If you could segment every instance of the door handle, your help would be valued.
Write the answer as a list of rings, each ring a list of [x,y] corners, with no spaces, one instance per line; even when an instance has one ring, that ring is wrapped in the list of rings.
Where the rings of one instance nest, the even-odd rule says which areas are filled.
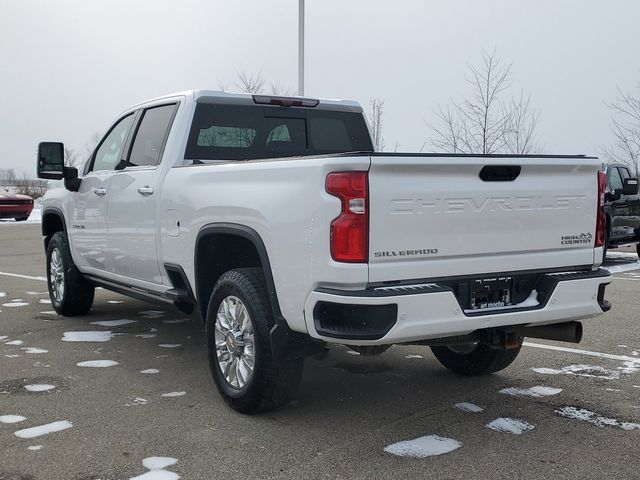
[[[95,194],[99,196],[103,196],[106,195],[106,189],[102,188],[95,188],[94,191]]]
[[[154,192],[154,191],[153,187],[145,186],[143,187],[139,187],[138,189],[138,193],[144,196],[152,195]]]

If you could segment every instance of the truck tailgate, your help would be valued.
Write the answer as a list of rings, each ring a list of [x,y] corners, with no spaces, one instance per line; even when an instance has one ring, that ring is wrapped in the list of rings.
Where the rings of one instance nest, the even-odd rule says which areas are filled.
[[[598,189],[597,173],[602,164],[598,159],[582,157],[501,156],[495,157],[470,156],[398,155],[372,155],[369,177],[370,219],[369,259],[369,281],[374,282],[445,277],[592,265],[594,261],[594,246]]]

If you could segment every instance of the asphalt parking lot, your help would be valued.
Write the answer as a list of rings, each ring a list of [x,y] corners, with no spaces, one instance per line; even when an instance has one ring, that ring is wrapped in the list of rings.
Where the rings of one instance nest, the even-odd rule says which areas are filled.
[[[300,394],[284,409],[255,417],[242,416],[226,407],[216,393],[208,370],[202,325],[167,306],[147,304],[99,289],[90,316],[63,319],[54,314],[48,301],[39,225],[0,224],[0,480],[26,479],[120,480],[144,475],[143,479],[236,479],[390,479],[605,478],[640,479],[640,339],[639,304],[640,264],[630,250],[612,251],[607,264],[619,271],[606,293],[614,308],[606,315],[585,323],[585,338],[579,346],[531,339],[510,369],[484,378],[460,378],[444,370],[426,347],[394,347],[381,356],[364,358],[342,347],[333,348],[327,360],[308,359]],[[432,435],[444,438],[434,442],[451,452],[424,458],[407,458],[384,451],[395,443]],[[79,336],[64,332],[102,332],[87,335],[94,341],[62,341]],[[147,470],[174,462],[150,457],[168,457],[177,461],[161,470]],[[483,409],[474,413],[463,409],[468,402]],[[32,428],[50,424],[51,434]]]

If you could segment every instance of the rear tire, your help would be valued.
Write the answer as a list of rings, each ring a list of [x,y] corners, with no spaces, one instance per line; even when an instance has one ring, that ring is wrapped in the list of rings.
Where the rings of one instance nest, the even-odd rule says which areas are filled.
[[[263,271],[258,268],[230,270],[221,276],[213,290],[206,315],[206,331],[210,370],[219,393],[231,408],[241,413],[251,414],[273,410],[289,402],[296,391],[301,380],[304,362],[303,358],[280,360],[273,359],[269,333],[275,322],[264,282]]]
[[[457,374],[465,376],[479,376],[494,373],[502,370],[509,366],[516,358],[521,350],[522,340],[520,340],[517,348],[508,350],[488,347],[488,345],[480,344],[470,351],[457,351],[447,346],[435,346],[431,347],[432,351],[440,363],[448,369]]]
[[[51,238],[47,246],[46,257],[48,290],[53,308],[60,315],[70,317],[88,313],[93,303],[95,288],[89,284],[73,262],[69,248],[67,238],[64,232],[56,232]]]

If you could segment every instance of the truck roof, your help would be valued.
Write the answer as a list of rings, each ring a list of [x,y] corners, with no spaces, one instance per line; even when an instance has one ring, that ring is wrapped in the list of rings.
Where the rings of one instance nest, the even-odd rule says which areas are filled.
[[[208,90],[196,89],[177,92],[150,99],[133,106],[129,110],[135,109],[149,103],[156,102],[160,100],[182,96],[189,98],[198,103],[218,103],[246,105],[255,105],[254,96],[267,97],[278,99],[301,99],[310,97],[272,95],[266,94],[256,94],[224,91],[218,90]],[[316,106],[326,109],[355,112],[360,113],[363,111],[361,106],[358,102],[351,100],[335,99],[313,98],[319,102]]]

